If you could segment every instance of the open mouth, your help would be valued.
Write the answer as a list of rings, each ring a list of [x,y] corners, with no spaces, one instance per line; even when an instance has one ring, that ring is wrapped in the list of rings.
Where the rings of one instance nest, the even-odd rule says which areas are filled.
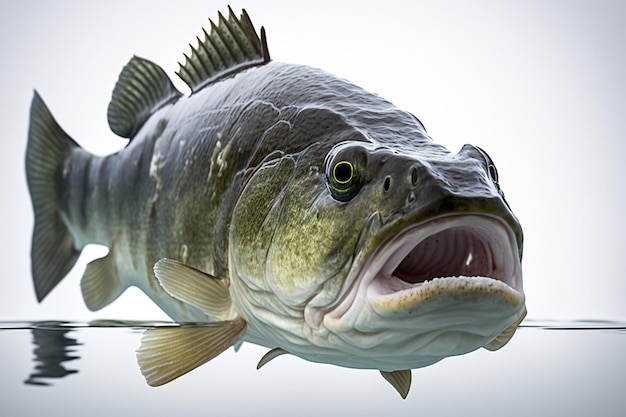
[[[521,269],[515,235],[508,225],[497,218],[484,215],[459,215],[439,218],[420,225],[413,226],[396,235],[383,244],[374,256],[374,260],[365,274],[370,276],[371,282],[376,284],[377,291],[380,295],[392,293],[422,285],[435,279],[456,277],[473,278],[485,278],[501,282],[520,293],[522,289]]]
[[[510,226],[498,217],[485,214],[457,214],[443,216],[409,227],[391,236],[376,248],[358,268],[349,287],[338,302],[323,317],[324,328],[338,335],[358,336],[369,354],[375,355],[375,349],[380,348],[381,359],[389,369],[402,369],[425,366],[445,357],[469,352],[483,346],[495,350],[506,343],[523,317],[525,310],[522,283],[522,272],[516,236]],[[389,355],[390,345],[395,355]]]
[[[333,308],[330,316],[338,319],[342,317],[347,321],[353,311],[356,315],[366,299],[381,314],[385,311],[407,311],[436,301],[439,309],[445,306],[459,306],[462,300],[489,300],[496,303],[504,302],[515,310],[523,308],[522,272],[516,236],[510,227],[498,217],[481,214],[464,214],[443,216],[408,228],[393,236],[380,245],[359,270],[352,287]]]

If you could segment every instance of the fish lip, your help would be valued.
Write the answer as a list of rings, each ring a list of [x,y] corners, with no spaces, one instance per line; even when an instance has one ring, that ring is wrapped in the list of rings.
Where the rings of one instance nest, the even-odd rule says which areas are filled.
[[[367,303],[380,313],[404,311],[409,312],[428,302],[432,303],[434,299],[448,299],[448,302],[439,302],[440,306],[453,304],[453,299],[461,294],[467,297],[474,297],[478,303],[482,299],[490,298],[492,302],[505,304],[515,310],[521,309],[524,303],[521,262],[515,233],[509,225],[498,216],[482,213],[464,213],[460,214],[447,214],[407,227],[383,241],[358,271],[349,291],[328,312],[328,318],[349,320],[350,312],[358,313],[359,307]],[[431,250],[430,255],[448,256],[447,261],[458,263],[467,257],[467,250],[483,244],[482,256],[493,264],[482,270],[477,266],[468,268],[464,275],[461,262],[458,272],[453,268],[445,270],[446,274],[434,273],[424,280],[422,276],[407,279],[397,276],[396,272],[408,255],[419,255],[421,244],[439,234],[452,238],[453,242],[447,249],[463,249],[460,255]],[[418,260],[414,266],[420,266]]]

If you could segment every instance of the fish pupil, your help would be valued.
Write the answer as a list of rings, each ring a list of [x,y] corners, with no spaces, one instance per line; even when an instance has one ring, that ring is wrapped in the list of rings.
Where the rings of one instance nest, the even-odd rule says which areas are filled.
[[[341,161],[336,164],[333,173],[334,178],[337,183],[343,185],[349,183],[353,176],[353,167],[351,163],[347,161]]]

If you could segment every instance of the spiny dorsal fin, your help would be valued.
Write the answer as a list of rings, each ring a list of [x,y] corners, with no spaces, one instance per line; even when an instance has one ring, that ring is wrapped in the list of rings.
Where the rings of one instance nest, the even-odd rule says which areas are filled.
[[[191,56],[185,55],[185,64],[180,64],[180,68],[177,74],[191,89],[193,94],[205,86],[219,79],[238,72],[249,67],[264,64],[270,61],[264,28],[261,28],[261,39],[257,34],[247,12],[243,10],[240,18],[236,17],[229,5],[229,15],[227,20],[220,12],[217,25],[210,19],[211,29],[210,34],[203,29],[204,35],[204,41],[197,37],[198,44],[195,48],[191,43]]]
[[[132,138],[150,116],[154,112],[163,106],[177,99],[181,94],[173,85],[171,81],[162,68],[150,61],[133,55],[127,65],[123,68],[113,92],[107,115],[109,125],[112,131],[121,137]]]

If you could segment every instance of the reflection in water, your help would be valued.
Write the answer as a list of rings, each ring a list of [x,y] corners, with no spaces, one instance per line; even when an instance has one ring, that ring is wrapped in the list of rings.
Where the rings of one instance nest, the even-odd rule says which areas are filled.
[[[132,321],[101,320],[88,323],[46,322],[25,323],[21,322],[0,322],[0,330],[19,330],[30,329],[32,336],[34,359],[34,370],[23,383],[29,385],[48,386],[52,385],[48,379],[62,378],[79,372],[79,370],[69,368],[66,362],[74,361],[80,359],[76,347],[84,345],[73,337],[82,330],[98,328],[121,328],[141,331],[156,327],[177,327],[177,324],[169,322],[146,322]],[[567,322],[526,320],[521,324],[520,329],[528,329],[560,331],[567,333],[585,331],[589,334],[598,332],[626,334],[626,322],[598,321],[581,321]]]
[[[144,321],[100,320],[96,320],[89,323],[66,322],[58,321],[24,322],[0,322],[0,331],[21,330],[30,330],[32,337],[34,370],[23,383],[28,385],[47,386],[53,385],[45,379],[61,378],[78,373],[78,369],[68,369],[64,363],[80,359],[76,347],[84,345],[76,339],[68,336],[82,330],[90,328],[121,328],[137,330],[144,330],[148,328],[175,325],[170,322]]]
[[[31,328],[35,367],[34,372],[23,382],[26,384],[47,386],[52,384],[44,380],[50,378],[61,378],[79,371],[75,369],[68,369],[64,366],[64,362],[72,361],[81,358],[76,353],[75,346],[82,345],[78,340],[67,336],[74,330],[53,325],[48,327],[33,327]]]
[[[237,355],[231,350],[207,366],[159,389],[148,389],[137,365],[135,353],[144,329],[176,325],[163,322],[120,322],[104,321],[87,323],[49,322],[0,322],[0,416],[82,415],[97,417],[146,415],[153,417],[180,415],[204,417],[208,415],[270,417],[296,414],[300,417],[332,415],[387,416],[504,416],[609,416],[624,417],[626,408],[623,383],[626,372],[626,322],[571,322],[539,321],[526,319],[511,342],[496,353],[481,350],[462,357],[451,358],[414,372],[414,389],[404,401],[374,372],[344,369],[311,363],[287,355],[258,372],[254,367],[266,349],[246,343]],[[241,393],[245,393],[245,401],[239,400]]]

